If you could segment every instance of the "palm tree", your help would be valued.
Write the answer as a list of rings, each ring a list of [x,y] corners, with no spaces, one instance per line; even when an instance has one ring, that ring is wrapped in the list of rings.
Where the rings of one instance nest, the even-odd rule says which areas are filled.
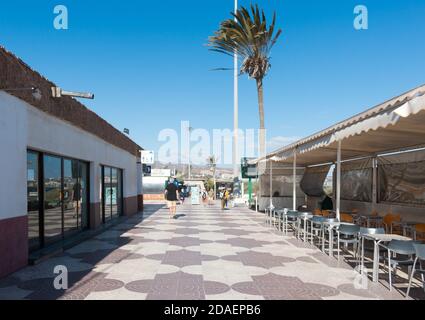
[[[263,10],[260,11],[258,5],[251,5],[251,14],[246,8],[242,7],[235,13],[232,13],[234,19],[229,19],[222,22],[219,30],[215,32],[214,36],[209,37],[209,44],[210,50],[226,54],[232,56],[236,53],[242,62],[240,74],[246,74],[251,78],[256,80],[257,87],[260,127],[260,155],[265,155],[265,140],[263,84],[263,80],[271,66],[270,61],[270,53],[272,48],[283,31],[280,28],[275,34],[275,29],[276,13],[273,14],[273,18],[270,26],[267,26],[266,17]]]

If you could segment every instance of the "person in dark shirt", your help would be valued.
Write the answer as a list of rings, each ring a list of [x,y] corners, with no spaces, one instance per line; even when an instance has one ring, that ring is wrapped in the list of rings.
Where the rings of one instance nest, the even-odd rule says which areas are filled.
[[[332,199],[328,196],[326,195],[323,201],[322,200],[321,209],[324,210],[333,210],[333,203]]]
[[[174,182],[174,178],[171,178],[165,190],[165,196],[169,210],[170,214],[170,218],[174,218],[176,214],[176,207],[178,199],[178,188]]]

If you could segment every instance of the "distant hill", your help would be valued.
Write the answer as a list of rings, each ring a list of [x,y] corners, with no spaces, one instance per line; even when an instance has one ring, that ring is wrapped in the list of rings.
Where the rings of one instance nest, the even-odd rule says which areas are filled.
[[[165,164],[160,162],[156,162],[152,167],[154,169],[168,169],[175,170],[176,175],[187,176],[188,170],[188,164]],[[212,172],[208,165],[191,165],[191,178],[201,178],[212,177]],[[224,168],[216,167],[216,179],[227,179],[231,176],[233,172],[232,168]]]

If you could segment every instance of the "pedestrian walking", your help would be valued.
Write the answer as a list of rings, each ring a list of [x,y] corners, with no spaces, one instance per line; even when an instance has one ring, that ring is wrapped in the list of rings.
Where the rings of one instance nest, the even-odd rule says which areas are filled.
[[[225,193],[224,198],[225,196],[225,208],[227,209],[229,208],[229,204],[230,194],[229,190],[226,190]]]
[[[211,188],[208,193],[208,195],[209,205],[213,205],[214,195],[214,190]]]
[[[227,189],[223,192],[222,201],[222,210],[227,209],[228,207],[228,202],[230,194],[228,190]]]
[[[167,205],[169,209],[170,219],[175,217],[176,213],[176,209],[177,203],[179,197],[178,192],[179,194],[178,189],[175,183],[175,181],[174,177],[170,179],[168,184],[165,190],[165,196],[167,203]]]
[[[206,206],[208,202],[208,196],[206,190],[203,190],[202,193],[202,198],[203,206]]]

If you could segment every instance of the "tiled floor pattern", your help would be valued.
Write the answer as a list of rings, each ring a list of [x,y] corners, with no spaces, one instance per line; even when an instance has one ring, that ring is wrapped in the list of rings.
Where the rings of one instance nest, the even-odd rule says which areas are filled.
[[[26,268],[0,281],[0,299],[212,299],[216,300],[237,299],[395,299],[403,299],[402,295],[394,289],[391,293],[383,285],[368,283],[368,289],[356,289],[355,283],[358,276],[351,267],[323,254],[315,247],[301,242],[289,236],[285,237],[263,225],[263,214],[240,208],[223,211],[217,206],[178,206],[178,219],[169,219],[167,209],[157,205],[147,205],[143,220],[141,214],[133,217],[95,237],[72,248],[61,255],[50,259],[38,265]],[[54,267],[62,264],[68,268],[68,290],[54,290]]]

